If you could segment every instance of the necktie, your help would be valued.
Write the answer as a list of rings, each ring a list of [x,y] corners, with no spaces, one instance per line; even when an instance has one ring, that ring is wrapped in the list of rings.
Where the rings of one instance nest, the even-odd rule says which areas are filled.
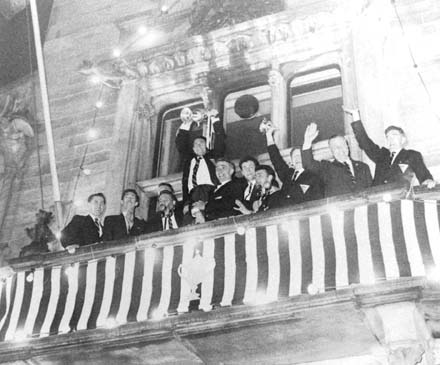
[[[249,201],[252,193],[253,188],[252,190],[253,185],[250,181],[248,184],[247,190],[246,188],[245,200]]]
[[[172,215],[170,215],[167,217],[168,221],[168,229],[174,229],[172,221]]]
[[[292,178],[293,181],[297,181],[296,180],[299,174],[299,172],[300,171],[296,170],[295,171]]]
[[[193,187],[196,187],[198,185],[197,182],[197,172],[199,168],[200,163],[200,159],[201,161],[202,157],[198,156],[197,155],[196,160],[193,170],[192,177],[192,181]]]
[[[390,164],[389,162],[390,166],[391,166],[393,162],[394,157],[395,157],[396,152],[391,152],[390,157]]]
[[[350,166],[348,162],[345,162],[343,163],[345,167],[351,178],[351,182],[354,184],[356,182],[355,177],[352,172]]]
[[[102,235],[102,227],[100,223],[98,218],[95,218],[94,221],[95,226],[98,228],[99,236],[100,238]]]

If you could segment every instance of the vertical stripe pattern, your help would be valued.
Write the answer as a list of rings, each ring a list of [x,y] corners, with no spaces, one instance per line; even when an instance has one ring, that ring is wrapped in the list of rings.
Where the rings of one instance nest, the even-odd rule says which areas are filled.
[[[207,312],[216,306],[266,303],[283,297],[304,294],[311,283],[320,292],[343,288],[350,284],[366,284],[408,276],[429,276],[435,274],[440,277],[440,251],[439,202],[433,200],[419,201],[402,200],[398,202],[370,204],[343,211],[334,211],[305,218],[285,220],[280,224],[247,228],[244,235],[233,233],[206,239],[202,242],[177,243],[177,245],[133,251],[104,259],[18,272],[0,283],[0,340],[12,340],[24,336],[43,336],[77,330],[118,325],[131,321],[143,321],[177,313],[183,313],[196,308]],[[197,293],[199,300],[190,295]]]

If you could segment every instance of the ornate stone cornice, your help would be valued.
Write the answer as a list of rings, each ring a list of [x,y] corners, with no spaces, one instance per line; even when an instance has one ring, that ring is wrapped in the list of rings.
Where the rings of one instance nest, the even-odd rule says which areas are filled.
[[[129,79],[150,77],[174,71],[180,71],[187,68],[193,68],[212,70],[221,68],[236,67],[241,63],[245,65],[259,64],[270,65],[275,58],[282,61],[283,59],[304,60],[315,54],[320,54],[340,48],[340,37],[346,26],[346,22],[350,20],[350,14],[341,6],[330,11],[322,12],[299,18],[291,10],[255,19],[226,28],[216,30],[202,36],[195,36],[182,41],[176,42],[128,55],[123,59],[101,61],[96,64],[95,69],[104,70],[106,74],[119,78],[125,78]],[[295,47],[300,41],[304,41],[301,52],[293,52]]]

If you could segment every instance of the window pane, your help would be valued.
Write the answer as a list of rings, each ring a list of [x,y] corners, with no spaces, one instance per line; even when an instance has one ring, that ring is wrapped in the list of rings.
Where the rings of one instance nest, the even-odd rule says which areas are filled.
[[[157,176],[165,176],[173,173],[182,171],[182,166],[183,162],[176,147],[175,140],[177,132],[181,124],[180,115],[181,110],[185,107],[189,107],[193,111],[204,108],[203,104],[201,100],[197,100],[180,105],[172,107],[164,112],[162,119],[160,145],[157,172]],[[191,132],[192,134],[197,135],[202,134],[201,130],[196,130]]]
[[[271,106],[271,94],[269,85],[264,85],[228,94],[224,101],[224,123],[227,135],[227,145],[226,154],[229,159],[237,159],[249,155],[256,156],[266,152],[266,147],[265,136],[259,130],[259,125],[264,117],[270,120]],[[243,95],[253,95],[258,101],[258,112],[252,117],[243,119],[235,112],[234,107],[236,100]]]
[[[290,84],[291,106],[291,140],[293,145],[302,145],[304,133],[308,124],[312,122],[317,124],[320,132],[315,142],[327,139],[334,134],[345,134],[344,129],[344,117],[342,107],[343,104],[340,72],[335,68],[329,69],[295,77]]]

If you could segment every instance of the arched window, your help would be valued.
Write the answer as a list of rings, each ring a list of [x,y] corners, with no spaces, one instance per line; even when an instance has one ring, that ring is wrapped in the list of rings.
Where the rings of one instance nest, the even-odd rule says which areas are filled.
[[[192,100],[181,103],[166,108],[162,114],[160,126],[159,139],[159,144],[157,161],[156,176],[163,176],[182,171],[182,163],[181,158],[175,144],[175,140],[177,132],[181,124],[180,113],[183,108],[188,107],[193,111],[204,108],[203,103],[201,99],[195,99],[197,100]]]
[[[234,92],[227,94],[224,100],[223,119],[227,137],[226,143],[227,145],[226,154],[229,159],[238,159],[246,155],[251,155],[256,156],[266,152],[266,146],[265,137],[259,130],[259,125],[264,117],[270,120],[271,108],[271,93],[270,86],[266,84],[259,86],[250,88]],[[258,109],[254,114],[245,112],[238,111],[242,116],[237,114],[237,101],[240,97],[244,102],[249,104],[256,103]],[[251,100],[254,96],[254,101]]]

